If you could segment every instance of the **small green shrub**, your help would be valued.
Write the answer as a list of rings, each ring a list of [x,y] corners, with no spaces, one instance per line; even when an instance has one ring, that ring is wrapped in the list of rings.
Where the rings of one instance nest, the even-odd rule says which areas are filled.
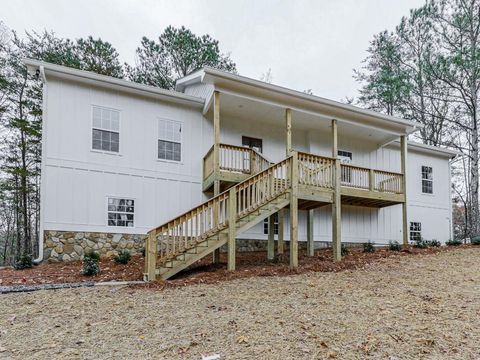
[[[141,250],[141,253],[143,257],[145,257],[146,251],[145,247],[144,246]]]
[[[474,245],[480,245],[480,236],[476,236],[471,239],[471,243]]]
[[[414,241],[414,247],[422,249],[424,249],[428,248],[429,244],[427,240],[422,239],[418,239]]]
[[[100,260],[100,255],[99,253],[95,251],[90,251],[92,252],[87,252],[84,257],[86,258],[87,257],[95,260],[98,261]]]
[[[458,239],[449,239],[446,243],[447,246],[458,246],[462,245],[462,241]]]
[[[22,253],[21,255],[17,257],[14,264],[14,268],[17,270],[27,269],[28,268],[32,268],[33,264],[33,262],[31,254],[27,253]]]
[[[346,245],[342,243],[341,246],[341,256],[345,256],[349,254],[349,250],[346,246]]]
[[[114,261],[117,263],[123,264],[127,264],[130,260],[131,259],[131,255],[129,251],[125,249],[123,249],[119,251],[117,256],[114,257]]]
[[[371,253],[375,252],[375,246],[374,248],[375,243],[369,241],[365,243],[363,243],[363,252],[366,253]]]
[[[390,241],[389,244],[389,250],[392,251],[401,251],[402,247],[400,243],[397,241]]]
[[[84,256],[83,265],[83,274],[87,276],[93,276],[99,274],[100,270],[99,262],[100,256],[100,254],[96,252],[90,252]]]
[[[427,241],[428,246],[433,247],[440,247],[441,245],[440,241],[436,240],[437,239],[433,239],[429,241]]]

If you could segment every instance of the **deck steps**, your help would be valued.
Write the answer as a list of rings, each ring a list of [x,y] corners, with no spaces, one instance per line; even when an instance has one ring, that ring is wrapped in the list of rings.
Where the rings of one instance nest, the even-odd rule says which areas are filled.
[[[173,258],[163,263],[160,263],[157,269],[157,275],[164,280],[169,278],[201,259],[210,254],[214,251],[227,243],[228,237],[228,227],[218,231],[213,235],[200,242],[194,247],[188,249],[178,254]],[[249,229],[289,204],[288,193],[284,193],[275,198],[270,200],[255,211],[244,216],[238,218],[235,225],[237,233],[238,234]]]

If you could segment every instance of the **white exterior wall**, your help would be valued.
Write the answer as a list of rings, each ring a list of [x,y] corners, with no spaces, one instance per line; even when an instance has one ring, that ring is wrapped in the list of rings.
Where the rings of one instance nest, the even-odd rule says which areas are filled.
[[[205,200],[201,190],[203,156],[213,144],[212,123],[203,117],[200,109],[160,101],[60,80],[49,79],[47,89],[46,119],[44,125],[44,138],[42,198],[42,229],[55,230],[101,232],[144,233]],[[409,220],[422,222],[423,238],[445,241],[450,237],[451,216],[449,167],[447,159],[410,151],[408,158],[408,186]],[[342,206],[342,242],[364,242],[370,240],[380,244],[393,240],[401,241],[401,205],[380,209],[346,206]],[[263,139],[263,152],[268,159],[275,162],[285,158],[285,133],[283,120],[276,126],[221,116],[221,142],[240,146],[242,135]],[[120,110],[120,153],[116,155],[91,150],[92,105]],[[343,137],[339,132],[339,149],[353,152],[353,164],[393,171],[400,171],[400,153],[398,148],[390,147],[381,148]],[[158,117],[182,122],[182,163],[177,163],[157,160],[157,137]],[[107,196],[135,198],[135,228],[128,228],[107,226]],[[311,130],[298,130],[293,122],[293,145],[294,149],[331,156],[330,134]],[[315,211],[314,235],[315,241],[331,241],[331,208],[327,206]],[[421,165],[433,166],[434,195],[426,195],[421,193]],[[239,237],[265,239],[262,222]],[[300,211],[299,222],[299,240],[306,240],[306,212]],[[207,96],[213,89],[200,86],[189,90],[190,95]],[[288,216],[285,231],[288,240]]]
[[[450,182],[448,159],[422,154],[410,149],[407,161],[407,192],[409,221],[418,221],[422,223],[422,236],[426,239],[436,239],[444,242],[451,237],[451,225]],[[390,241],[402,241],[402,217],[401,205],[377,209],[354,206],[342,206],[342,242],[360,242],[372,241],[379,244],[386,244]],[[242,146],[242,136],[261,138],[263,142],[263,154],[271,161],[276,162],[285,158],[285,131],[283,122],[279,121],[279,127],[260,122],[251,123],[244,120],[221,115],[221,142],[234,145]],[[380,147],[351,138],[347,138],[338,133],[339,150],[351,151],[354,165],[369,167],[389,171],[400,172],[400,149],[393,146]],[[295,150],[305,151],[324,156],[331,156],[331,134],[312,130],[300,130],[295,128],[294,120],[292,120],[292,145]],[[314,210],[314,241],[331,241],[331,207],[327,206]],[[434,195],[422,194],[421,189],[421,165],[432,166],[434,179]],[[243,238],[266,239],[262,222],[238,237]],[[299,241],[306,240],[306,211],[299,211]],[[285,237],[289,239],[289,226],[287,213],[285,225]]]
[[[54,79],[49,79],[47,87],[47,113],[44,129],[45,146],[43,155],[42,216],[44,230],[58,230],[100,232],[144,233],[152,227],[168,220],[204,200],[201,188],[201,172],[203,155],[210,145],[202,142],[202,132],[203,118],[200,110],[150,99]],[[120,153],[114,154],[92,150],[92,105],[120,110]],[[177,163],[157,160],[157,138],[159,117],[182,122],[182,163]],[[135,198],[135,228],[107,227],[107,196]]]

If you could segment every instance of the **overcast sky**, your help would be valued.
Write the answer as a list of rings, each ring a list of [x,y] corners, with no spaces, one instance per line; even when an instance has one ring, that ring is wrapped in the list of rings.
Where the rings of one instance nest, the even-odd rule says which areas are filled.
[[[366,50],[373,35],[385,29],[394,29],[403,15],[408,15],[410,9],[422,5],[425,0],[309,0],[282,1],[268,0],[171,0],[79,0],[1,0],[0,18],[8,27],[22,33],[26,30],[52,30],[59,36],[73,39],[90,35],[109,41],[117,48],[123,61],[133,63],[135,50],[142,36],[156,38],[167,25],[179,26],[184,25],[198,35],[207,33],[220,41],[221,51],[230,53],[240,74],[257,79],[271,67],[273,83],[298,90],[311,89],[317,95],[337,100],[357,95],[358,84],[352,79],[352,69],[359,68],[366,55]]]

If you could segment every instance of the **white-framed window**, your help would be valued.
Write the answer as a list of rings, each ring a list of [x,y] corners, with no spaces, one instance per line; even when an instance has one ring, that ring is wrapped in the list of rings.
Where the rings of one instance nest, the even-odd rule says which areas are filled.
[[[422,174],[422,193],[429,194],[433,194],[433,171],[432,167],[428,166],[422,166],[421,170]]]
[[[274,221],[274,235],[278,235],[279,223],[278,217],[278,213],[276,213],[273,215]],[[263,229],[264,234],[268,234],[269,226],[269,218],[266,218],[265,220],[264,218]]]
[[[410,222],[410,228],[409,237],[410,241],[414,242],[419,241],[422,239],[421,228],[421,222]]]
[[[129,227],[134,227],[135,200],[133,199],[110,197],[108,197],[108,205],[107,210],[108,222],[108,226]]]
[[[158,159],[165,160],[180,162],[182,157],[181,155],[182,147],[182,123],[177,121],[170,120],[164,119],[158,119]]]
[[[351,151],[338,150],[337,154],[339,159],[341,163],[346,164],[351,164],[353,156]],[[350,183],[352,179],[352,169],[348,167],[341,167],[341,182],[348,183]]]
[[[118,153],[119,151],[120,112],[117,110],[105,108],[97,106],[93,106],[92,115],[92,149],[95,150],[114,152]]]
[[[345,163],[350,164],[352,161],[352,152],[343,150],[338,150],[337,155],[338,153],[338,157],[342,163]]]

